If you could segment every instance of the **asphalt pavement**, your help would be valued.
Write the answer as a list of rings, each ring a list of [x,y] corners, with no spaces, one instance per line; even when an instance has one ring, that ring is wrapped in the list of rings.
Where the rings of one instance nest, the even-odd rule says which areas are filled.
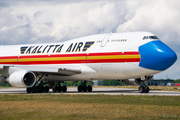
[[[180,92],[166,91],[152,90],[151,89],[149,93],[138,93],[140,92],[136,89],[123,88],[107,87],[94,87],[92,92],[79,92],[78,93],[77,88],[73,87],[67,87],[67,91],[66,93],[60,92],[62,93],[53,93],[51,89],[50,89],[49,93],[26,93],[26,88],[0,88],[0,94],[76,94],[95,95],[99,94],[110,95],[149,95],[166,96],[180,96]]]

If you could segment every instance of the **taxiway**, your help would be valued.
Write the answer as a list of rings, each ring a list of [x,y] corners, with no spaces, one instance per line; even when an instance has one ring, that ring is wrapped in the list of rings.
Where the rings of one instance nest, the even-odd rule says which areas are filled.
[[[148,93],[138,93],[140,92],[136,89],[122,88],[106,87],[108,88],[104,87],[97,87],[93,88],[93,91],[91,92],[79,92],[78,93],[77,88],[73,87],[68,87],[66,93],[60,92],[62,93],[53,93],[51,89],[49,92],[49,93],[29,93],[31,94],[80,94],[95,95],[99,94],[110,95],[149,95],[166,96],[180,96],[180,92],[166,91],[150,90],[150,92]],[[26,93],[26,89],[24,88],[1,88],[0,90],[0,94],[30,94],[28,93]]]

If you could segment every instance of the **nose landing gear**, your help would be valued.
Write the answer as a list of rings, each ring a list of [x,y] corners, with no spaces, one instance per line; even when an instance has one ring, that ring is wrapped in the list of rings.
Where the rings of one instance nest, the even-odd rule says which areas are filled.
[[[139,93],[149,93],[149,87],[147,86],[140,86],[139,89]]]
[[[139,93],[149,93],[149,88],[146,84],[146,82],[152,78],[154,76],[146,76],[142,78],[141,77],[141,82],[139,83],[143,84],[139,87]]]

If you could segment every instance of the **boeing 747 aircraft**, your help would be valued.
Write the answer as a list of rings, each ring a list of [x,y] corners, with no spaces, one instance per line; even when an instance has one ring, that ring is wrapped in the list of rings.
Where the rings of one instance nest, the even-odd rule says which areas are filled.
[[[63,42],[58,43],[36,44],[12,45],[6,45],[0,46],[0,74],[3,76],[0,78],[0,82],[6,81],[10,84],[15,87],[23,87],[27,89],[27,93],[44,92],[49,92],[49,89],[51,89],[55,92],[66,92],[68,87],[60,85],[65,81],[71,81],[75,82],[82,81],[82,85],[78,86],[78,92],[92,92],[92,86],[87,86],[86,83],[87,81],[98,80],[119,80],[124,82],[129,85],[140,85],[139,90],[140,93],[149,93],[149,88],[146,84],[147,81],[151,79],[153,75],[161,72],[167,69],[174,64],[177,59],[175,52],[162,42],[153,34],[149,32],[129,32],[127,33],[114,33],[100,34],[83,37]]]

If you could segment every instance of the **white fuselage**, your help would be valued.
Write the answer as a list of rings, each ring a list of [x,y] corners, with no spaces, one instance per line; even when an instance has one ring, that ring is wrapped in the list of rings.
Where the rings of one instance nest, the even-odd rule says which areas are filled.
[[[18,45],[4,46],[0,46],[0,61],[1,67],[6,66],[12,66],[20,69],[32,71],[36,73],[45,73],[50,75],[43,79],[49,81],[56,81],[54,80],[63,81],[69,80],[74,81],[84,80],[115,79],[122,79],[139,78],[145,76],[151,76],[160,72],[161,71],[144,68],[139,66],[141,60],[141,56],[138,50],[140,46],[152,41],[157,41],[153,39],[142,40],[144,36],[155,36],[151,33],[147,32],[133,32],[131,33],[112,33],[96,35],[89,36],[71,40],[69,41],[59,43],[37,44]],[[75,70],[79,69],[81,73],[69,75],[66,76],[57,70],[61,69],[65,69],[71,69]],[[1,68],[1,73],[7,76],[11,74],[11,72],[7,72]]]

